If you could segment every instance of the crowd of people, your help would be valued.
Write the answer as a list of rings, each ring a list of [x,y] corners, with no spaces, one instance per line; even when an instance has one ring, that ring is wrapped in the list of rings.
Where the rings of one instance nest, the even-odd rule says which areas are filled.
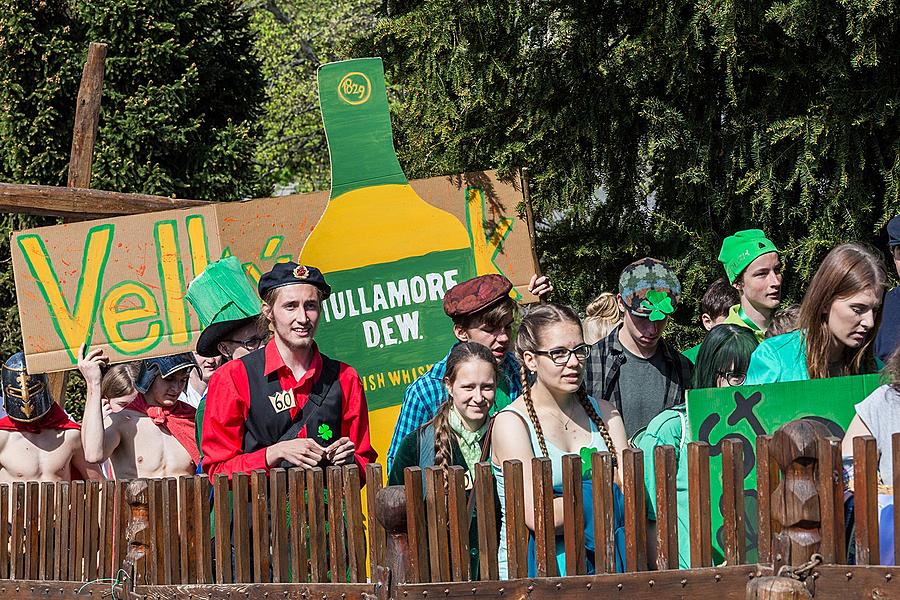
[[[547,301],[554,288],[546,277],[532,277],[528,289],[542,301],[522,310],[510,296],[512,285],[503,275],[482,275],[449,288],[442,302],[456,342],[425,372],[406,388],[386,460],[389,484],[402,484],[406,467],[462,466],[471,491],[478,462],[491,461],[496,481],[500,574],[507,575],[503,462],[521,460],[526,481],[531,481],[531,458],[548,457],[552,466],[555,526],[562,531],[562,456],[607,451],[615,457],[617,486],[622,482],[622,450],[632,446],[644,450],[648,522],[655,524],[654,447],[666,444],[675,448],[679,529],[688,532],[687,442],[691,441],[685,404],[687,390],[834,377],[884,371],[886,383],[858,404],[844,441],[845,453],[851,454],[853,436],[874,435],[882,452],[881,477],[891,483],[890,435],[900,429],[900,363],[898,290],[886,293],[887,273],[877,251],[849,242],[833,248],[820,264],[799,306],[782,306],[782,257],[777,245],[760,229],[739,231],[724,240],[718,257],[723,273],[703,294],[699,324],[707,334],[700,345],[680,351],[665,335],[667,323],[683,299],[680,281],[671,266],[647,256],[623,268],[616,292],[601,293],[587,308],[583,320],[571,307]],[[83,420],[79,425],[50,397],[46,376],[27,373],[22,352],[6,360],[1,373],[6,416],[0,420],[0,481],[100,478],[170,477],[205,472],[211,475],[293,466],[366,465],[378,459],[371,442],[364,387],[353,367],[320,352],[315,340],[322,305],[332,291],[319,269],[290,262],[278,264],[253,288],[234,257],[213,263],[190,284],[187,297],[204,326],[194,352],[111,365],[101,349],[82,348],[78,365],[88,387]],[[593,567],[593,509],[589,492],[584,495],[587,568]],[[900,274],[900,219],[888,223],[890,251]],[[478,577],[478,514],[470,524],[473,576]],[[534,530],[532,486],[525,485],[524,514],[527,528]],[[689,566],[689,535],[680,535],[679,566]],[[616,529],[623,525],[621,493],[616,487],[614,507]],[[565,550],[560,534],[556,548],[558,572],[565,574]]]

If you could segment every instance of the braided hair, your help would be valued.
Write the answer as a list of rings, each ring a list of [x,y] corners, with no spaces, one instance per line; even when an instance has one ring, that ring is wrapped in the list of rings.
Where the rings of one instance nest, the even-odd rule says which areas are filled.
[[[447,399],[439,408],[433,420],[435,435],[435,460],[434,465],[443,469],[446,474],[452,462],[452,450],[451,439],[452,433],[449,423],[449,414],[452,403],[452,399],[448,392]],[[491,352],[486,346],[473,342],[464,342],[455,346],[448,357],[444,379],[445,384],[452,386],[456,379],[457,372],[460,366],[470,360],[481,360],[491,365],[494,369],[496,376],[497,364]]]
[[[524,365],[524,352],[537,352],[541,335],[548,327],[561,323],[569,323],[581,326],[581,322],[576,313],[568,306],[552,303],[544,303],[531,307],[524,316],[519,327],[516,343],[516,350],[521,364],[520,373],[524,401],[529,418],[534,428],[541,452],[545,458],[549,455],[541,426],[536,414],[531,396],[531,389],[527,371]],[[605,441],[609,452],[614,456],[617,450],[607,427],[589,399],[584,387],[580,386],[576,394],[576,398]]]

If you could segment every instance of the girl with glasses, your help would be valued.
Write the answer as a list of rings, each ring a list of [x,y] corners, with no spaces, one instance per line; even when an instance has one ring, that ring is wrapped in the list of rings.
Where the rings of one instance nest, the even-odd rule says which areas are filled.
[[[754,353],[748,368],[746,384],[760,384],[787,381],[794,381],[852,375],[873,372],[875,368],[870,349],[880,321],[880,310],[885,287],[885,273],[882,260],[871,251],[860,244],[848,243],[835,247],[825,258],[811,281],[800,307],[797,331],[766,339]]]
[[[654,449],[658,446],[674,446],[676,454],[676,493],[678,528],[679,532],[689,532],[689,509],[687,444],[690,440],[690,429],[687,422],[686,407],[683,403],[670,409],[665,410],[652,420],[637,442],[637,446],[643,451],[648,518],[651,524],[646,537],[651,544],[655,542],[656,502],[656,487]],[[757,337],[751,329],[733,324],[721,324],[710,330],[700,347],[692,377],[692,389],[702,388],[740,386],[744,383],[750,358],[758,343]],[[690,568],[690,536],[680,533],[678,567],[685,569]],[[655,563],[655,550],[648,553],[651,563]],[[723,556],[714,556],[714,565],[722,561]]]
[[[531,307],[520,324],[516,346],[521,365],[522,395],[496,415],[492,448],[492,461],[501,505],[504,505],[505,493],[502,465],[507,460],[521,460],[525,482],[532,481],[531,460],[535,457],[547,457],[551,460],[554,491],[557,495],[553,505],[554,524],[557,530],[556,545],[557,570],[560,575],[565,575],[565,557],[563,537],[562,458],[564,454],[580,454],[588,465],[592,451],[609,451],[617,457],[617,464],[621,465],[620,451],[627,446],[624,426],[620,415],[611,404],[590,398],[583,388],[584,364],[590,349],[584,342],[581,323],[574,311],[566,306],[548,303]],[[587,486],[584,496],[587,570],[593,572],[593,511],[590,490]],[[505,514],[500,528],[499,565],[501,579],[508,578]],[[524,492],[525,525],[534,532],[535,513],[532,486],[526,484]],[[529,546],[529,577],[535,574],[533,533]],[[617,527],[622,524],[622,508],[619,501],[616,512]],[[590,475],[584,472],[584,485],[590,486]]]

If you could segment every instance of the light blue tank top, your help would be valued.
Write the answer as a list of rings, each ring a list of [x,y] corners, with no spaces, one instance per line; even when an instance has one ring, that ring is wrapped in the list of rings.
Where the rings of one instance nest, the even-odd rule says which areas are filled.
[[[502,468],[492,462],[492,468],[495,479],[502,512],[500,538],[498,552],[499,579],[508,579],[508,559],[506,543],[505,490]],[[555,488],[561,488],[563,482],[562,456],[570,453],[557,448],[550,440],[545,439],[548,455],[551,462],[552,474],[552,483]],[[521,417],[528,429],[534,456],[542,456],[540,446],[534,426],[526,413],[510,405],[499,412],[511,411]],[[557,572],[561,576],[565,575],[565,552],[563,536],[559,535],[556,539]],[[591,420],[591,439],[590,446],[595,448],[599,451],[608,451],[608,446],[595,424]],[[599,408],[594,398],[588,397],[594,408],[599,413]],[[585,501],[591,500],[585,497]]]

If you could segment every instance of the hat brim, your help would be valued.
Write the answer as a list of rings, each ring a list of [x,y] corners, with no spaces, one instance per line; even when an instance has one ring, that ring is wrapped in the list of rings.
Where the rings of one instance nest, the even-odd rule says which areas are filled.
[[[219,342],[223,341],[225,337],[234,331],[254,322],[258,319],[258,315],[253,315],[239,319],[219,322],[212,324],[203,330],[198,338],[196,350],[197,354],[206,358],[213,358],[221,355],[218,349]]]

